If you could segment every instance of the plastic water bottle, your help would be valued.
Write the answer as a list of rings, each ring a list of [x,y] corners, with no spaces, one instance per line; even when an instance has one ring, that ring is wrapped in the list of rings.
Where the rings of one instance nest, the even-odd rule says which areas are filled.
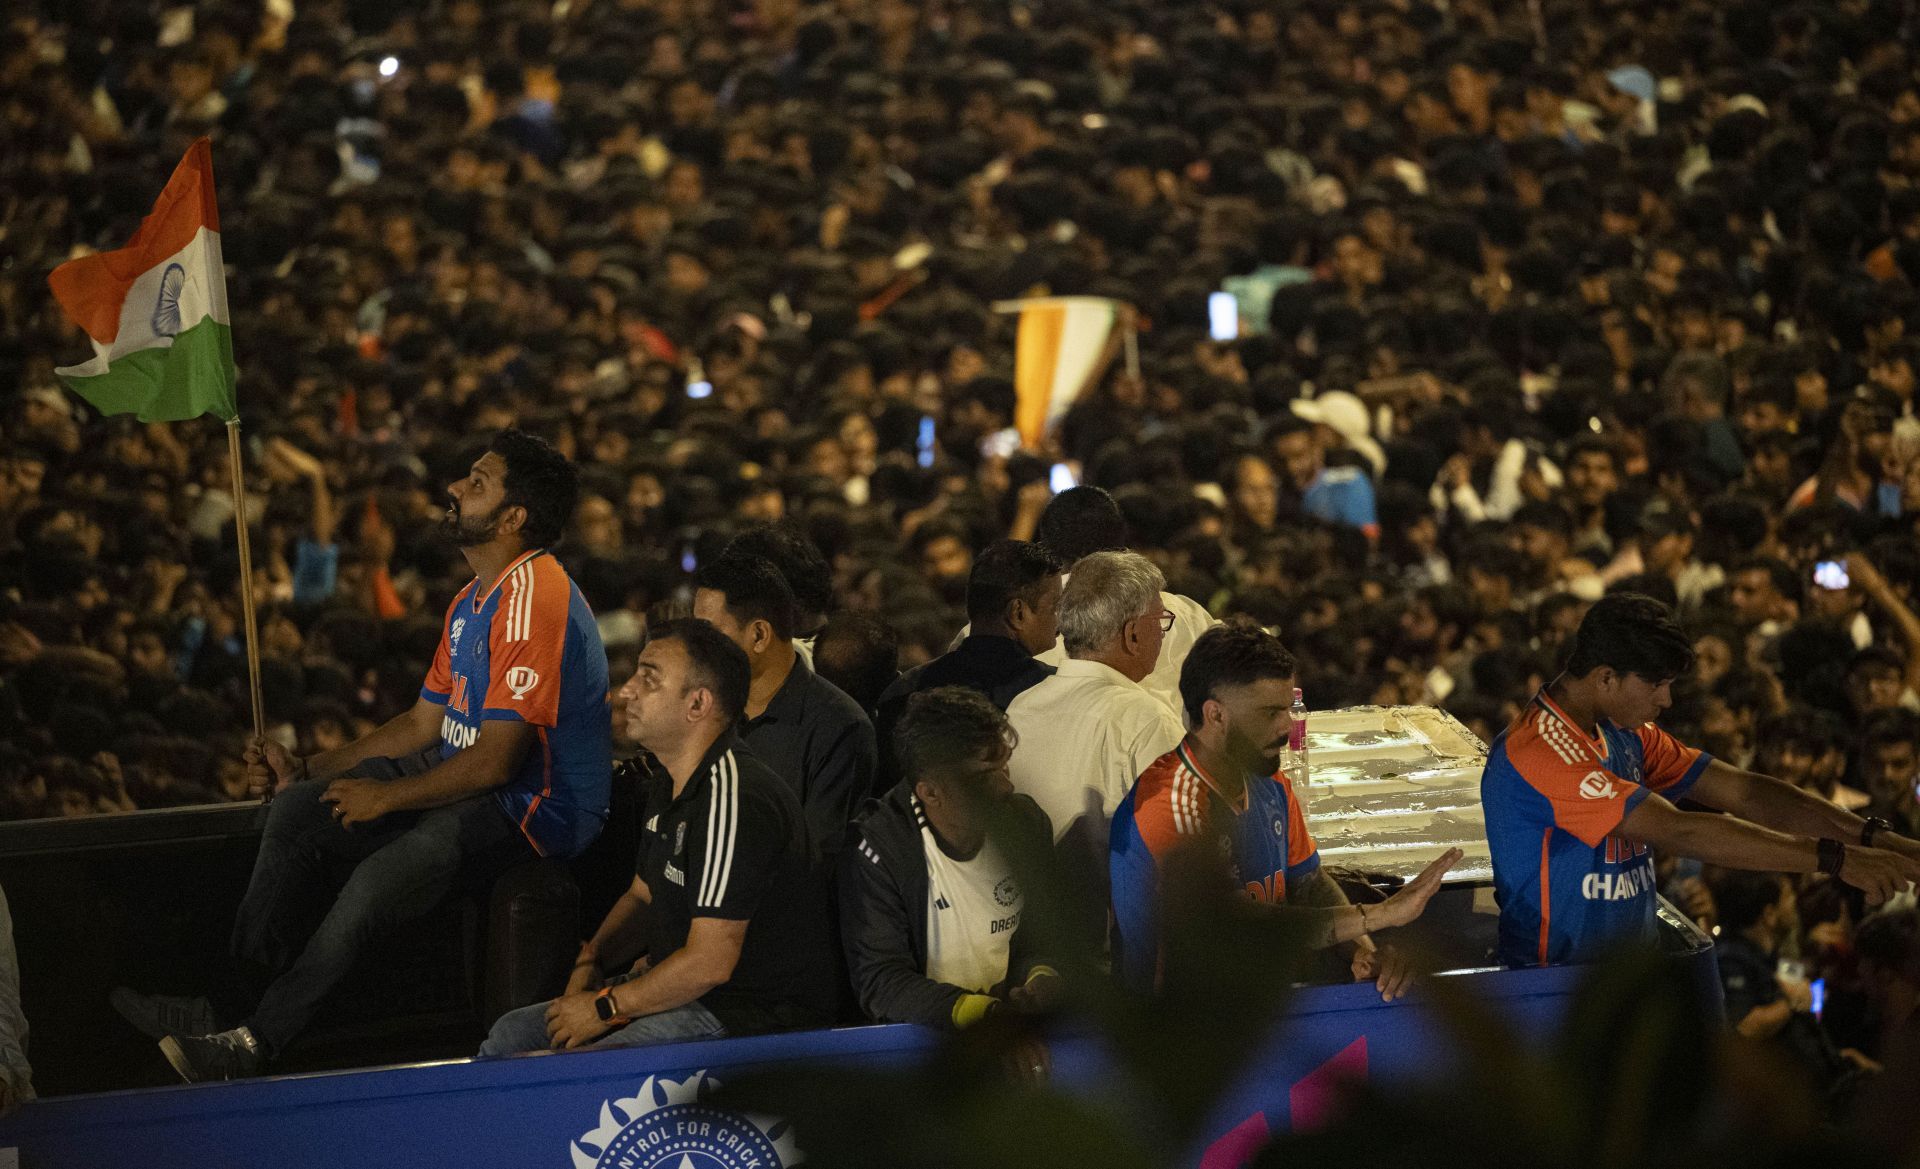
[[[1307,740],[1307,710],[1302,689],[1295,687],[1290,709],[1291,725],[1287,764],[1289,777],[1296,797],[1302,805],[1303,812],[1310,806],[1311,798]]]

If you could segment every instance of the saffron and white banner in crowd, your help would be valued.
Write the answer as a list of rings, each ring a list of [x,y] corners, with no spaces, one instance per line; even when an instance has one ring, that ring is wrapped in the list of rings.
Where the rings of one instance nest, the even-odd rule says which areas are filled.
[[[1084,296],[1031,298],[995,304],[995,311],[1019,313],[1016,338],[1015,383],[1017,398],[1015,425],[1025,446],[1036,447],[1098,373],[1125,306],[1114,299]]]

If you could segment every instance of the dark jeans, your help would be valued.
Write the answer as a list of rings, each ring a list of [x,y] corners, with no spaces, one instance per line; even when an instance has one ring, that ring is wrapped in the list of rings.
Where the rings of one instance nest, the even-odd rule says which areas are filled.
[[[235,956],[275,974],[246,1024],[269,1055],[279,1053],[305,1026],[321,1001],[350,971],[367,945],[386,929],[424,916],[463,883],[491,878],[510,865],[533,855],[529,844],[488,793],[425,812],[395,814],[351,829],[341,827],[321,798],[327,781],[311,780],[291,785],[273,799],[249,887],[236,918],[233,946]],[[401,768],[381,759],[386,768],[355,766],[354,775],[394,774]],[[331,901],[341,871],[351,869]]]

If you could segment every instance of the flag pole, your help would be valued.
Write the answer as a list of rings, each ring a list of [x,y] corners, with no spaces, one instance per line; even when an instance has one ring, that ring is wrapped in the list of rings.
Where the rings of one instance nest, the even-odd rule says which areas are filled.
[[[245,491],[239,416],[226,420],[235,509],[237,541],[240,560],[240,578],[245,642],[254,737],[265,738],[265,729],[259,648],[253,585],[253,572],[248,529],[247,498]]]

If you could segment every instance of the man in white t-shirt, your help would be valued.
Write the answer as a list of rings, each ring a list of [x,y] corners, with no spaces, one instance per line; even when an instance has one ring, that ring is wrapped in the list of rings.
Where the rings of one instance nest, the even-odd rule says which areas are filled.
[[[855,845],[841,853],[838,887],[843,938],[850,972],[864,1014],[879,1022],[912,1022],[939,1028],[962,1028],[1005,1008],[1038,1008],[1051,1000],[1060,978],[1033,950],[1025,895],[1009,861],[1009,850],[1042,851],[1052,842],[1047,818],[1030,799],[1014,794],[1006,772],[1014,740],[1005,716],[982,693],[961,687],[942,687],[916,694],[907,702],[895,739],[904,779],[879,800],[869,800],[855,821]],[[1044,1074],[1047,1057],[1036,1044],[1021,1047],[1015,1070],[1024,1077]],[[1020,838],[988,837],[990,823]]]

